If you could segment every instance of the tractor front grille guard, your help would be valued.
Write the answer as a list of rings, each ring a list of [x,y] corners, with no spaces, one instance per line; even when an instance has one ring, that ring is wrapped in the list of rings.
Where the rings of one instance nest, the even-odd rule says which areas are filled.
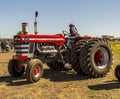
[[[16,55],[14,56],[16,56],[18,60],[27,60],[29,58],[33,57],[34,47],[35,46],[34,43],[27,43],[25,44],[15,44],[15,49]]]

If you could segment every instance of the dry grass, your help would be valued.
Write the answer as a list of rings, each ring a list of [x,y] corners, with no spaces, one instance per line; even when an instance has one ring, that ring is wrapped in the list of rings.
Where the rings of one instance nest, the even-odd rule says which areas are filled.
[[[44,74],[42,78],[41,78],[39,82],[31,84],[28,84],[24,75],[21,77],[16,78],[12,77],[8,74],[7,66],[8,62],[13,54],[14,54],[14,52],[2,53],[0,53],[0,99],[120,99],[120,84],[117,80],[114,75],[114,69],[117,64],[120,63],[119,58],[120,60],[120,48],[119,43],[112,43],[112,48],[113,46],[115,60],[111,70],[110,71],[107,75],[106,77],[100,78],[91,78],[84,76],[79,76],[72,71],[66,72],[62,72],[54,71],[50,69],[45,65],[44,66]]]

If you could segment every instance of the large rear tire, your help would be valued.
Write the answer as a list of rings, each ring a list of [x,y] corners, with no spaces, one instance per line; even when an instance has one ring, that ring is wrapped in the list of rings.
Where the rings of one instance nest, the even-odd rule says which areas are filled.
[[[76,74],[84,75],[84,73],[82,69],[81,68],[79,61],[80,52],[82,48],[83,46],[84,48],[84,46],[87,42],[86,38],[85,40],[80,40],[77,42],[76,43],[72,50],[71,55],[71,61],[72,67],[75,71],[76,72],[78,73]]]
[[[100,39],[93,39],[89,41],[85,46],[80,53],[80,62],[79,60],[81,67],[81,68],[85,74],[89,75],[87,76],[96,77],[102,77],[106,75],[109,71],[111,67],[113,60],[113,55],[112,50],[109,44],[106,40]]]
[[[115,70],[114,74],[115,72],[115,77],[120,81],[120,64],[116,66]]]
[[[33,59],[29,61],[27,65],[26,72],[27,81],[30,83],[33,83],[39,81],[43,74],[43,67],[42,62],[38,59]]]
[[[11,59],[8,64],[8,70],[9,74],[15,77],[18,77],[24,74],[25,68],[26,67],[22,66],[22,64],[17,60]]]

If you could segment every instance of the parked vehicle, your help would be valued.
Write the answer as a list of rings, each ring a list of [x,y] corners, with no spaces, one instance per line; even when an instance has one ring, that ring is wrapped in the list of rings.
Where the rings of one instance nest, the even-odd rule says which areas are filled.
[[[37,11],[35,14],[35,22],[34,26],[35,30],[35,34],[28,34],[27,27],[28,23],[22,23],[22,30],[23,34],[17,35],[14,36],[14,45],[16,53],[16,55],[9,61],[8,68],[10,75],[14,76],[14,77],[23,75],[25,71],[27,81],[31,83],[39,81],[43,74],[44,69],[43,68],[43,62],[45,63],[52,69],[61,71],[67,69],[65,70],[73,69],[79,74],[85,74],[92,77],[102,77],[106,75],[109,71],[112,65],[113,59],[113,54],[109,42],[103,39],[93,38],[90,36],[81,36],[75,37],[71,39],[71,37],[69,37],[67,32],[63,31],[63,33],[56,34],[52,35],[44,35],[38,34],[37,29],[37,23],[36,19],[38,15]]]

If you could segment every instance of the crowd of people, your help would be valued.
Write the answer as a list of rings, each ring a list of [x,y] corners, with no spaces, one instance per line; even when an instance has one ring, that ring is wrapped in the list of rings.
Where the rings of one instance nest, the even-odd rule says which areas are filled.
[[[9,52],[9,51],[14,49],[14,44],[11,40],[10,42],[6,41],[1,41],[0,44],[1,49],[2,53],[5,52]]]

